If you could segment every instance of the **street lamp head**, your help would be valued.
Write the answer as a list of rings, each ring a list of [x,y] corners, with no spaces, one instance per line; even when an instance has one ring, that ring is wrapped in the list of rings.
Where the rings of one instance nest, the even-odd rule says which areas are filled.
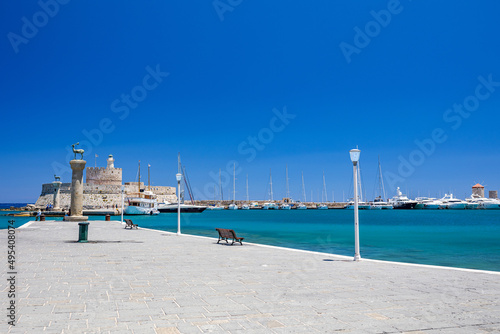
[[[181,173],[177,173],[176,176],[177,183],[178,181],[179,183],[182,179],[182,174]]]
[[[357,163],[359,161],[360,155],[360,150],[358,149],[353,149],[349,151],[351,160],[353,163]]]

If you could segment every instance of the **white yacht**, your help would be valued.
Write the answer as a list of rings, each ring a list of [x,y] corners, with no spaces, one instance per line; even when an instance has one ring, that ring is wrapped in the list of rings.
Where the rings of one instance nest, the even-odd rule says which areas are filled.
[[[467,206],[467,202],[453,197],[453,194],[450,193],[449,196],[447,193],[441,200],[442,202],[441,209],[465,209]]]
[[[383,201],[383,200],[380,196],[376,198],[373,201],[369,203],[369,209],[372,210],[391,209],[393,209],[393,206],[387,202]]]
[[[208,205],[207,210],[223,210],[226,208],[220,204],[217,204],[213,206],[209,206]]]
[[[467,202],[453,197],[453,194],[446,194],[443,198],[431,201],[424,204],[424,209],[466,209],[468,204]]]
[[[296,209],[299,210],[306,210],[307,208],[307,206],[305,204],[301,203],[298,204]]]
[[[417,201],[417,205],[416,203],[415,209],[424,209],[425,205],[426,204],[432,202],[436,200],[436,198],[422,197],[418,197],[414,200]]]
[[[478,195],[473,194],[471,197],[466,199],[467,204],[468,202],[468,207],[466,208],[469,208],[469,206],[475,206],[475,208],[480,209],[500,209],[500,201],[497,199],[489,198],[485,198]]]
[[[365,210],[370,209],[370,204],[366,202],[358,201],[358,210]],[[353,210],[355,205],[354,200],[351,199],[348,203],[344,208],[344,209]]]
[[[396,209],[412,209],[416,206],[417,202],[418,201],[410,200],[405,194],[404,196],[400,190],[400,187],[397,187],[397,195],[393,197],[393,198],[389,200],[389,204],[392,204],[393,208]]]
[[[128,206],[125,207],[124,212],[125,215],[155,215],[160,213],[158,210],[158,204],[157,199],[155,194],[149,191],[143,191],[145,192],[133,193],[129,194],[127,198]]]
[[[139,160],[138,173],[138,186],[137,193],[131,193],[127,194],[127,199],[128,205],[124,209],[124,215],[154,215],[159,214],[158,208],[157,195],[150,191],[141,192],[140,185],[141,183],[140,162]],[[149,164],[148,166],[148,180],[149,178]]]
[[[279,206],[274,202],[267,202],[263,204],[262,209],[266,210],[279,209]]]
[[[235,203],[231,203],[228,207],[229,210],[238,210],[239,208]]]

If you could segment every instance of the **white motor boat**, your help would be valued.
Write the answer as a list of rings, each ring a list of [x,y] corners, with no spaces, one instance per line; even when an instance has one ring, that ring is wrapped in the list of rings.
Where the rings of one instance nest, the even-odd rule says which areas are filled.
[[[392,205],[394,209],[412,209],[416,206],[417,202],[417,201],[410,200],[407,196],[402,194],[399,187],[397,187],[397,195],[388,201]]]
[[[158,204],[157,199],[155,194],[149,191],[137,193],[128,194],[130,195],[127,198],[128,206],[125,207],[124,212],[125,215],[155,215],[160,213],[158,210]]]
[[[326,204],[322,203],[322,204],[317,205],[317,209],[320,210],[328,210],[328,206]]]
[[[279,207],[276,203],[272,202],[267,202],[263,204],[262,209],[267,210],[279,209]]]
[[[291,206],[290,205],[285,203],[286,204],[282,204],[280,207],[281,210],[290,210],[291,208]]]
[[[220,204],[217,204],[213,206],[209,206],[208,205],[207,210],[223,210],[226,208]]]
[[[425,205],[426,204],[432,202],[436,200],[435,198],[423,197],[418,197],[414,200],[418,202],[417,203],[415,207],[415,209],[424,209]]]
[[[228,208],[230,210],[237,210],[239,209],[237,205],[234,203],[233,203],[229,205]]]
[[[383,200],[380,196],[376,198],[371,202],[369,204],[369,209],[372,210],[392,209],[393,209],[393,206],[387,202],[383,201]]]
[[[453,197],[453,194],[445,194],[445,196],[441,199],[442,205],[441,204],[441,209],[466,209],[467,205],[467,202]]]
[[[481,197],[478,195],[473,194],[471,197],[466,199],[467,204],[469,209],[469,206],[473,206],[475,205],[475,208],[480,209],[500,209],[500,201],[497,199]]]
[[[365,210],[370,209],[370,204],[366,202],[358,202],[358,210]],[[355,205],[354,201],[351,200],[343,209],[354,210]]]
[[[308,207],[304,204],[303,203],[299,203],[297,207],[297,210],[306,210],[307,208]]]
[[[251,207],[247,204],[243,204],[241,208],[243,210],[249,210],[250,208]]]

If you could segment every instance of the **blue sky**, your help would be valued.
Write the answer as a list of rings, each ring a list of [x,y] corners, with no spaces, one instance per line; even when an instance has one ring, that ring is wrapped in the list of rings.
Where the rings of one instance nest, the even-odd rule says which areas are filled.
[[[304,171],[307,199],[320,200],[324,170],[329,201],[334,190],[337,202],[352,193],[352,165],[347,151],[357,146],[361,149],[362,176],[368,197],[374,197],[379,154],[389,197],[398,185],[412,196],[423,195],[439,196],[451,191],[463,199],[477,181],[485,184],[488,190],[500,190],[499,166],[500,78],[499,2],[493,1],[472,2],[394,1],[317,1],[311,2],[226,0],[166,2],[162,1],[7,1],[2,4],[0,31],[2,109],[0,202],[35,201],[41,190],[41,184],[53,181],[53,174],[61,174],[63,182],[70,182],[68,147],[79,141],[86,152],[87,166],[94,166],[94,154],[98,154],[97,165],[105,166],[105,156],[113,153],[126,181],[135,181],[138,161],[151,164],[153,184],[174,186],[179,151],[198,198],[212,198],[213,182],[217,183],[219,167],[226,178],[232,171],[232,161],[238,162],[237,199],[245,199],[245,178],[248,173],[251,199],[267,198],[269,173],[272,168],[274,197],[281,198],[285,190],[285,165],[288,165],[292,198],[301,199],[301,175]],[[225,198],[232,190],[232,182],[224,182]]]

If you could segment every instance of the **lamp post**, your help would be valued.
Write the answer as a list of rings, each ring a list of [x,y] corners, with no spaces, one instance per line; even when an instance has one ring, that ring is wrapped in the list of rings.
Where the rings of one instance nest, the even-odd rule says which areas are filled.
[[[121,221],[122,225],[124,221],[123,219],[124,211],[124,191],[125,187],[123,184],[121,187]]]
[[[181,235],[180,215],[180,185],[182,178],[182,174],[177,172],[176,177],[178,185],[178,211],[178,224],[177,235]]]
[[[362,258],[360,256],[359,239],[359,228],[358,205],[358,195],[357,168],[357,164],[359,160],[360,156],[360,150],[356,149],[352,149],[350,152],[350,157],[353,164],[353,169],[354,191],[354,213],[355,235],[355,250],[354,261],[358,261]]]

